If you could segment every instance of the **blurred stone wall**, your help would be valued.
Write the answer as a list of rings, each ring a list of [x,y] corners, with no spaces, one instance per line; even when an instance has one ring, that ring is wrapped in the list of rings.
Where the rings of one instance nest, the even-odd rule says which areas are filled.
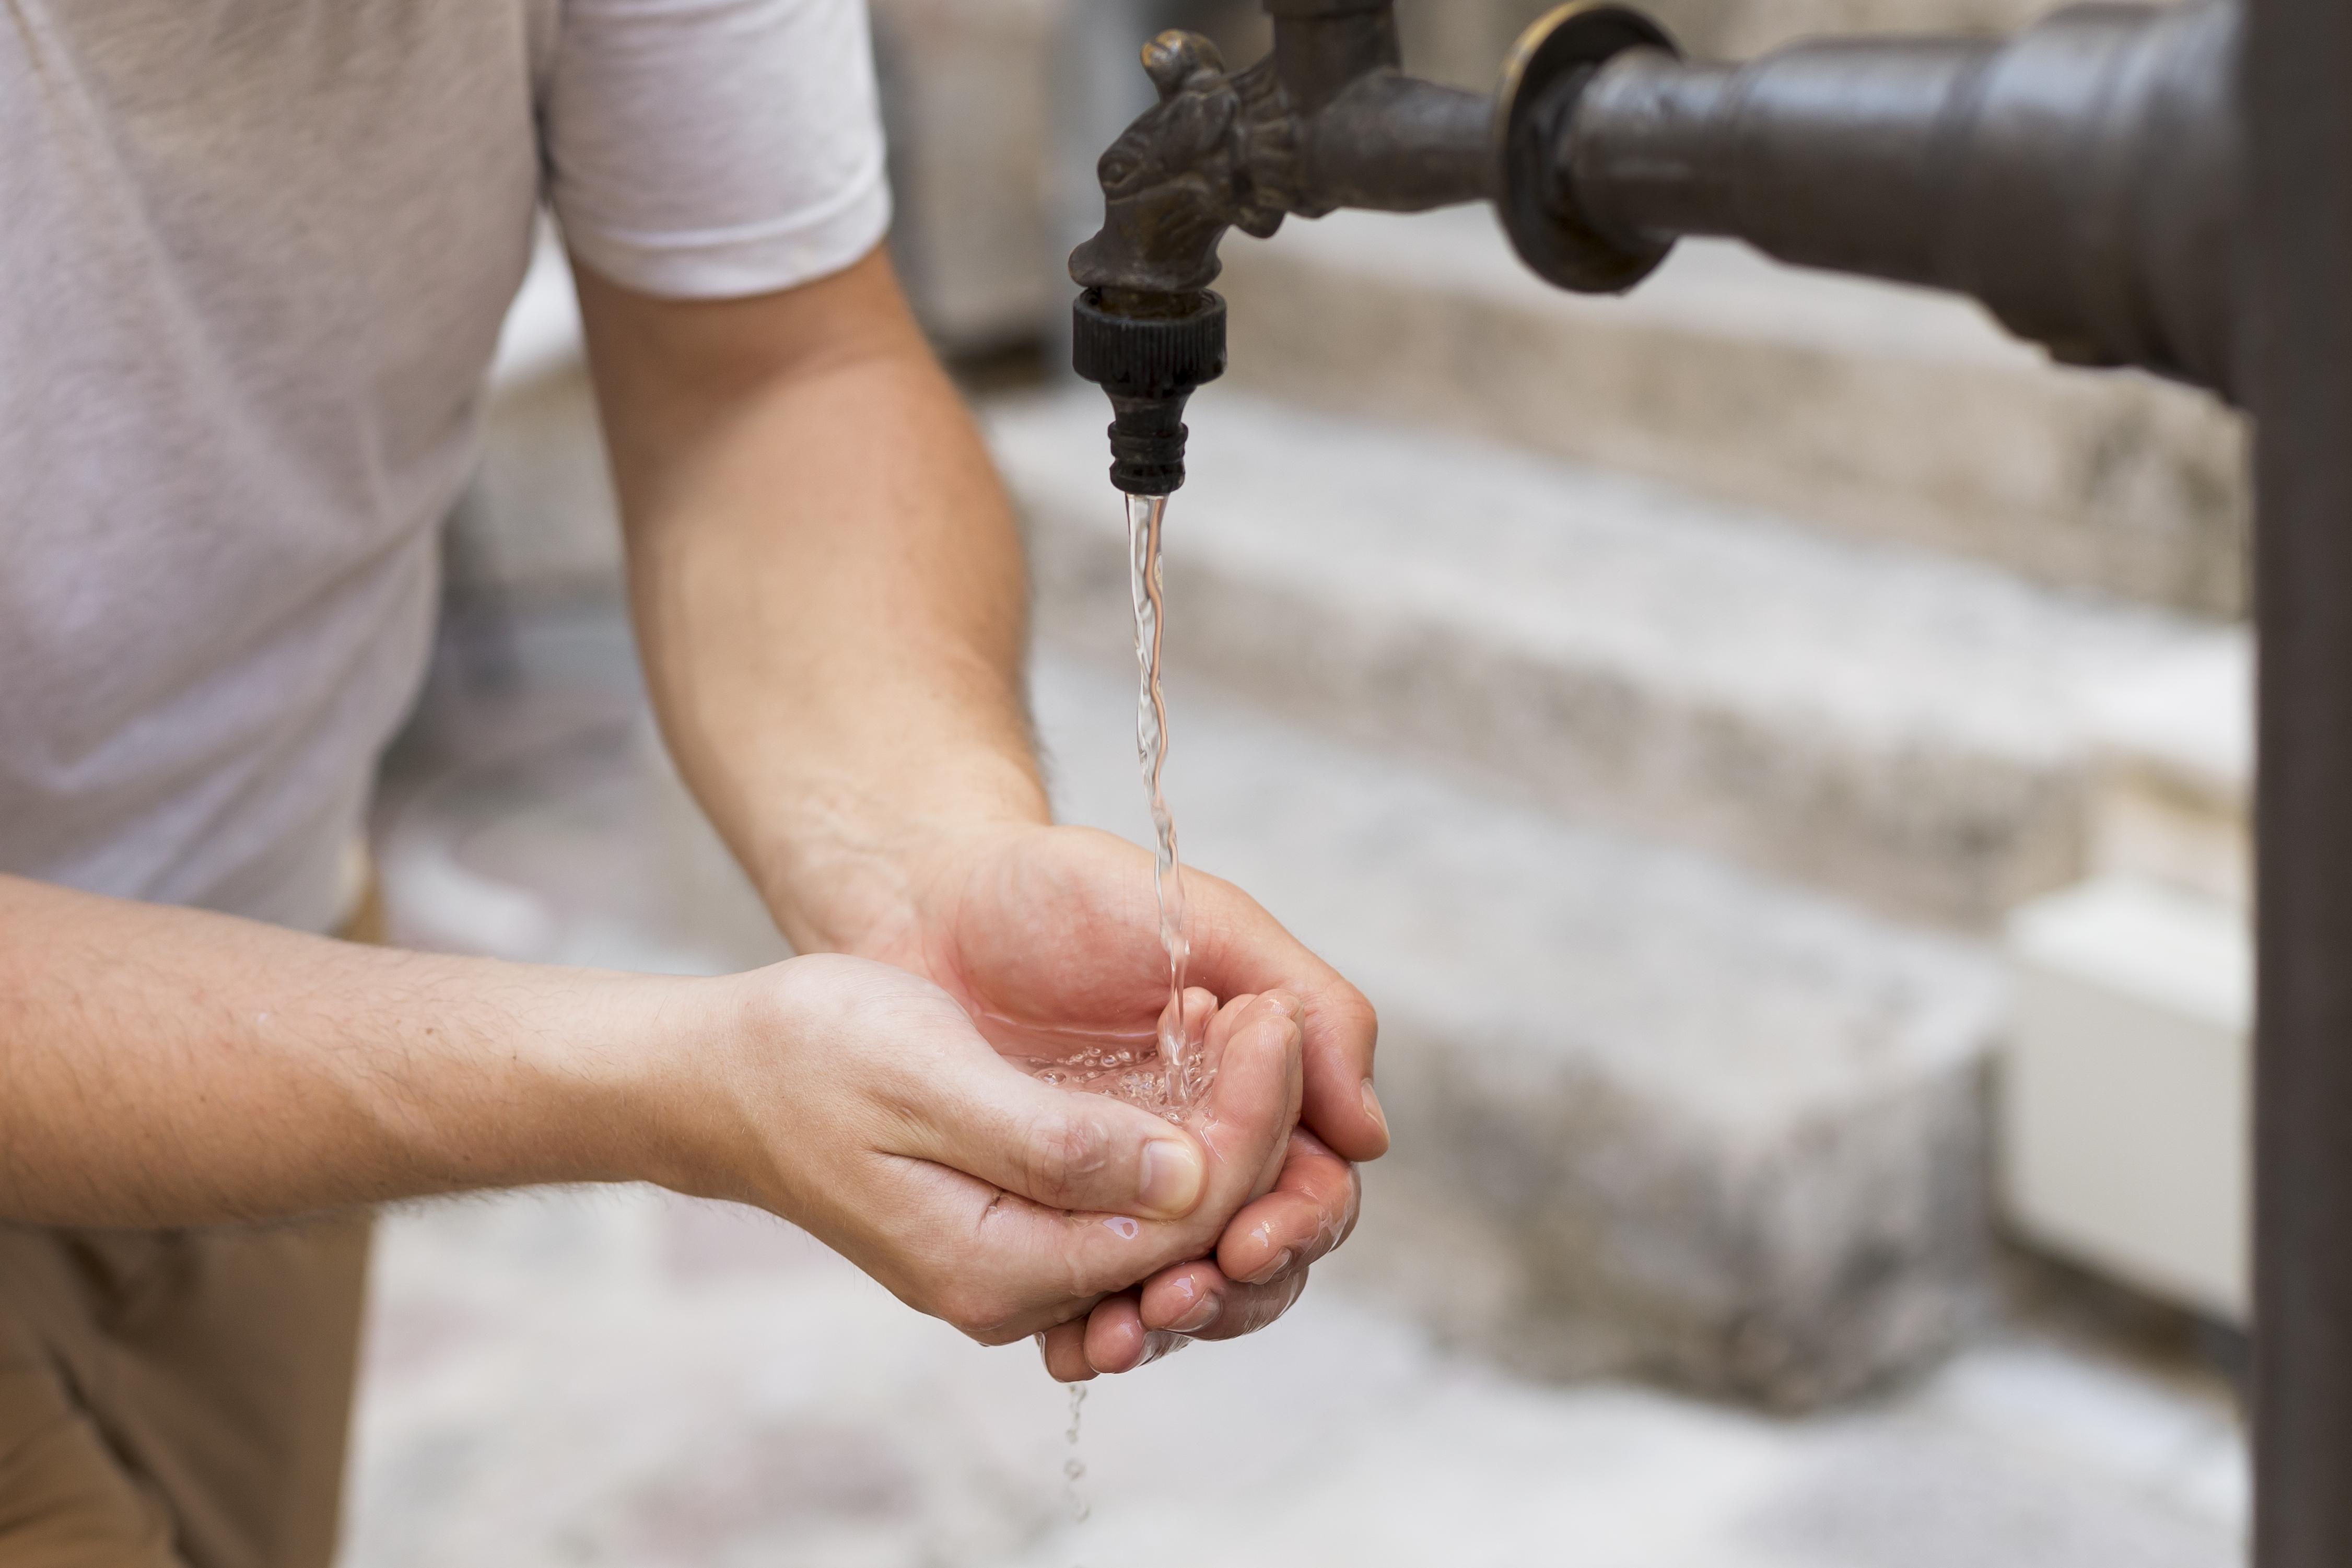
[[[1801,37],[1828,34],[1946,31],[1994,34],[2013,29],[2054,7],[2054,0],[1633,0],[1663,23],[1688,54],[1706,58],[1745,58]],[[1552,9],[1558,0],[1397,0],[1408,66],[1418,73],[1483,90],[1493,88],[1511,45],[1522,30]]]
[[[950,352],[982,353],[1034,337],[1064,294],[1054,256],[1055,43],[1066,11],[1066,0],[873,0],[877,57],[883,81],[898,215],[892,250],[926,329]]]

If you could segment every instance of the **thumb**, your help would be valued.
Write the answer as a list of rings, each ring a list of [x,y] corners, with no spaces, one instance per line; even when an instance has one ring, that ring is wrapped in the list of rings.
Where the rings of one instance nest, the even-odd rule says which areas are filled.
[[[1186,1131],[1131,1104],[1096,1094],[1073,1092],[1043,1083],[1006,1063],[975,1037],[982,1048],[950,1065],[934,1060],[912,1119],[912,1134],[897,1152],[949,1166],[1049,1208],[1170,1221],[1196,1210],[1207,1186],[1208,1167],[1201,1143]]]

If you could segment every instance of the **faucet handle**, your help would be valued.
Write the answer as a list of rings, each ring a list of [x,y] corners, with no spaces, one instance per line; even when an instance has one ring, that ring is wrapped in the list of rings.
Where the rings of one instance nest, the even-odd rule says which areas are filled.
[[[1190,86],[1213,91],[1223,85],[1226,73],[1222,55],[1213,41],[1203,36],[1172,28],[1157,35],[1144,47],[1141,58],[1144,69],[1157,89],[1163,105]]]

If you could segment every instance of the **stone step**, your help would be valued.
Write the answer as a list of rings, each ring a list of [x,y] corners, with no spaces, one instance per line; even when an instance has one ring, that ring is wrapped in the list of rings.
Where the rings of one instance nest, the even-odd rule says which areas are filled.
[[[2255,748],[2253,647],[2245,638],[2152,667],[2104,693],[2095,719],[2097,753],[2092,814],[2091,865],[2098,873],[2158,881],[2244,914],[2251,909],[2252,879],[2252,795]]]
[[[2025,897],[2073,881],[2084,867],[2084,797],[2100,696],[2148,669],[2240,638],[2232,629],[2050,594],[1945,557],[1839,541],[1658,488],[1465,440],[1301,413],[1220,385],[1194,399],[1192,479],[1169,513],[1170,658],[1245,690],[1265,706],[1356,739],[1408,750],[1508,786],[1522,798],[1698,846],[1892,911],[1983,930]],[[994,450],[1029,519],[1045,631],[1075,646],[1114,651],[1130,634],[1121,508],[1105,481],[1104,405],[1090,388],[989,409]]]
[[[1389,756],[1318,737],[1189,677],[1199,661],[1179,655],[1167,784],[1187,861],[1247,887],[1297,933],[1362,984],[1381,1012],[1381,1079],[1399,1152],[1370,1170],[1366,1226],[1343,1258],[1346,1277],[1406,1300],[1452,1336],[1549,1375],[1633,1370],[1771,1404],[1801,1406],[1864,1387],[1937,1356],[1981,1308],[1986,1268],[1981,1068],[2006,1006],[2000,972],[1975,945],[1916,933],[1687,852],[1655,847],[1475,792]],[[1150,833],[1134,761],[1132,666],[1056,656],[1038,663],[1035,702],[1061,815],[1142,839]]]
[[[1777,1419],[1620,1384],[1544,1386],[1500,1374],[1320,1280],[1284,1321],[1252,1338],[1203,1346],[1140,1373],[1091,1384],[1074,1447],[1067,1392],[1045,1379],[1029,1345],[985,1351],[908,1310],[803,1235],[745,1210],[607,1189],[402,1206],[379,1224],[342,1568],[575,1568],[584,1562],[646,1568],[1191,1567],[1207,1542],[1241,1568],[1505,1568],[1570,1563],[1582,1568],[2243,1568],[2245,1448],[2225,1397],[2149,1369],[2023,1335],[1970,1350],[1932,1378],[1862,1410]],[[1073,1457],[1091,1518],[1076,1523],[1063,1487]]]
[[[1223,289],[1233,309],[1232,382],[1329,409],[1493,437],[1542,452],[1646,475],[1858,537],[1898,540],[1982,559],[2046,583],[2208,613],[2236,614],[2243,603],[2243,437],[2239,422],[2200,395],[2145,377],[2062,369],[2003,333],[1971,303],[1916,289],[1784,268],[1729,242],[1688,243],[1626,299],[1579,297],[1548,288],[1522,268],[1483,208],[1412,216],[1354,213],[1289,224],[1271,241],[1228,240]]]
[[[2031,902],[2011,920],[2007,942],[2020,992],[1996,1100],[2004,1211],[2019,1233],[2140,1290],[2242,1326],[2251,1313],[2253,941],[2245,915],[2220,900],[2147,878],[2114,873]]]

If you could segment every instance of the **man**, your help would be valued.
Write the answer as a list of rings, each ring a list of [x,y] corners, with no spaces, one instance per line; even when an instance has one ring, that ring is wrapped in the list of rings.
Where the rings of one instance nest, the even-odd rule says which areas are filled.
[[[969,421],[912,327],[878,245],[887,216],[863,12],[854,0],[16,0],[0,16],[0,1563],[311,1566],[329,1559],[370,1203],[528,1183],[639,1180],[759,1205],[811,1229],[916,1305],[992,1343],[1039,1332],[1057,1378],[1129,1369],[1174,1332],[1222,1338],[1270,1321],[1354,1219],[1356,1161],[1384,1149],[1365,1002],[1234,888],[1193,875],[1194,1017],[1224,1060],[1211,1131],[1198,1137],[1121,1103],[1045,1088],[994,1054],[991,1032],[1145,1030],[1164,986],[1145,856],[1105,837],[1050,826],[1023,708],[1024,589],[1014,528]],[[395,952],[331,940],[353,916],[345,863],[377,752],[415,691],[435,602],[434,531],[467,478],[481,384],[544,196],[571,247],[626,528],[631,590],[654,699],[678,763],[805,958],[730,980],[663,980]]]

